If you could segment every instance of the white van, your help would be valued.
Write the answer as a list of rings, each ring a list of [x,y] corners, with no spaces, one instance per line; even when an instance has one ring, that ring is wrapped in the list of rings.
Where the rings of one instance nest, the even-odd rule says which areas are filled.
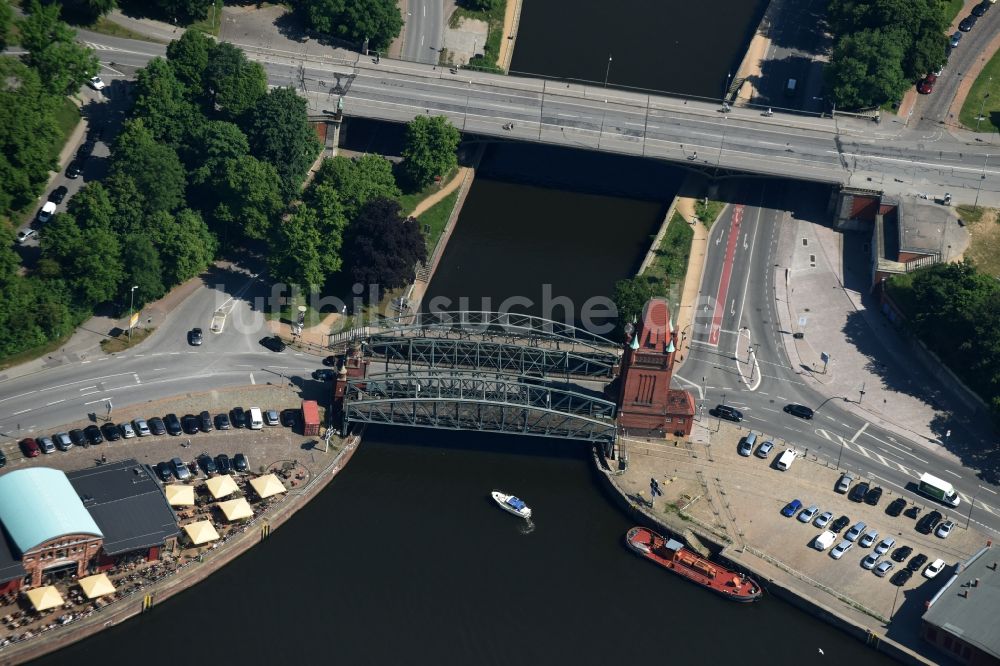
[[[814,548],[820,551],[824,551],[832,545],[836,539],[837,536],[833,531],[827,530],[815,538],[813,545]]]
[[[262,429],[263,425],[263,418],[261,409],[258,407],[253,407],[249,409],[249,415],[250,429]]]
[[[782,453],[777,462],[777,469],[784,471],[788,470],[798,455],[796,451],[789,448]]]

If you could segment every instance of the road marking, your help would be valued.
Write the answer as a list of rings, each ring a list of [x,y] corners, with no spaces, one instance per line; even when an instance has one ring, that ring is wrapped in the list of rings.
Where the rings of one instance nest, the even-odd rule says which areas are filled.
[[[86,392],[88,393],[82,393],[80,397],[82,397],[93,394],[94,393],[99,392],[96,387],[91,387],[95,389],[96,390],[91,391]]]
[[[979,488],[982,490],[984,490],[991,493],[992,494],[997,495],[998,493],[986,487],[984,487],[980,485]]]
[[[254,376],[252,372],[251,371],[250,376],[251,384],[254,385],[256,384]]]
[[[760,407],[760,409],[776,413],[780,413],[780,411],[778,410],[766,407]]]
[[[921,458],[912,453],[912,451],[897,445],[891,444],[875,436],[871,433],[866,432],[865,435],[883,445],[901,452],[925,464],[930,464],[927,460]]]
[[[92,362],[88,360],[86,361],[82,361],[81,364],[88,364]]]
[[[165,370],[167,368],[162,368],[162,367],[160,368],[155,368],[152,370],[153,372]]]
[[[14,412],[10,415],[14,416],[29,412],[31,411],[31,408],[30,408],[19,411],[15,412]]]
[[[960,475],[950,470],[945,469],[944,471],[956,477],[957,478],[962,478]]]
[[[136,357],[141,357],[145,356],[145,354],[135,354]]]
[[[33,390],[25,393],[14,396],[13,396],[6,398],[0,399],[0,403],[5,401],[23,397],[30,395],[37,392]]]
[[[46,407],[47,406],[51,406],[65,401],[65,399],[61,399],[59,400],[47,403]]]
[[[136,384],[140,384],[141,383],[138,375],[139,374],[133,373],[133,377]]]
[[[109,397],[105,397],[94,401],[86,402],[84,404],[85,406],[88,405],[100,403],[104,402],[108,402],[110,399]]]
[[[733,211],[730,224],[730,233],[723,261],[715,306],[711,322],[711,332],[709,338],[709,344],[718,345],[722,324],[724,303],[727,296],[732,274],[735,251],[744,211],[744,205],[735,205]]]
[[[849,441],[854,444],[858,438],[868,427],[870,425],[869,422],[865,422],[863,426],[859,429]]]

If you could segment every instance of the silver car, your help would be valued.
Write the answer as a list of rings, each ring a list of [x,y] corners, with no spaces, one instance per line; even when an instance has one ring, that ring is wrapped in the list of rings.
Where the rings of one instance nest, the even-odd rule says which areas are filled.
[[[814,525],[819,528],[825,528],[831,521],[834,515],[828,511],[819,515],[814,522]]]
[[[938,537],[943,539],[948,537],[952,531],[955,525],[952,520],[947,520],[937,527],[935,534]]]
[[[870,530],[861,537],[858,543],[861,547],[866,548],[872,546],[878,538],[878,532],[875,530]]]
[[[867,555],[861,562],[861,566],[866,569],[870,570],[874,568],[880,559],[880,555],[874,552]]]
[[[138,436],[142,437],[149,436],[151,432],[147,423],[145,419],[135,419],[133,422],[134,429]]]
[[[772,441],[768,440],[763,442],[758,448],[755,454],[758,458],[766,459],[772,450],[774,446]]]
[[[830,556],[835,559],[839,559],[847,552],[852,548],[854,544],[849,541],[843,541],[830,551]]]
[[[857,522],[845,535],[845,539],[852,542],[858,539],[859,535],[860,536],[868,526],[863,522]]]
[[[893,547],[895,543],[895,539],[892,537],[886,537],[876,546],[873,552],[879,555],[881,555],[889,551]]]
[[[68,433],[62,432],[54,435],[54,441],[57,448],[62,451],[67,451],[74,446]]]
[[[884,561],[874,568],[873,573],[878,576],[882,577],[886,576],[889,571],[893,569],[894,565],[891,561]]]
[[[124,422],[119,426],[123,436],[126,439],[137,437],[135,431],[130,423]]]
[[[808,508],[802,511],[798,515],[798,521],[805,523],[809,523],[816,515],[819,511],[819,506],[813,505]]]

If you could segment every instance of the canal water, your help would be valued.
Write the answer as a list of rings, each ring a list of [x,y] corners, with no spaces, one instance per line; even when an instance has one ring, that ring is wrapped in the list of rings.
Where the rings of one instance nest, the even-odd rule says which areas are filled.
[[[735,74],[767,3],[762,0],[716,0],[712,2],[693,2],[689,0],[616,0],[523,0],[510,71],[549,77],[573,79],[603,84],[607,75],[608,85],[634,87],[719,99],[729,73]]]
[[[819,658],[852,665],[890,662],[853,639],[771,597],[747,606],[728,602],[637,557],[624,546],[623,536],[632,523],[605,494],[585,444],[537,438],[399,428],[371,428],[351,462],[321,494],[263,543],[188,591],[156,606],[152,611],[38,662],[44,664],[263,664],[267,663],[572,665],[737,663],[799,665]],[[509,154],[507,148],[487,156],[484,170],[493,177],[477,178],[430,296],[515,295],[549,281],[574,302],[610,289],[614,281],[633,270],[661,213],[662,203],[648,198],[653,179],[635,185],[632,200],[609,195],[627,193],[629,163],[611,162],[603,193],[580,194],[501,181],[509,160],[519,157],[544,174],[561,171],[566,182],[585,183],[592,166],[560,151]],[[499,510],[488,496],[493,488],[519,494],[534,508],[533,526]],[[662,181],[664,199],[671,197],[675,179]]]

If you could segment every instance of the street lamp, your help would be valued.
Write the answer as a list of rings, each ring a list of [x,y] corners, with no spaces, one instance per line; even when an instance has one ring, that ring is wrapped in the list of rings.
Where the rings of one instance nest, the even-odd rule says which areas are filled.
[[[130,292],[130,305],[128,327],[128,337],[129,341],[131,340],[132,322],[133,313],[134,295],[134,291],[139,287],[136,285],[131,287]]]
[[[981,193],[982,185],[986,178],[986,170],[989,158],[989,154],[986,154],[984,162],[984,165],[979,185],[977,190],[977,194],[975,200],[974,207],[978,207],[978,199]]]
[[[985,104],[986,99],[990,97],[990,92],[985,92],[982,99],[981,107],[980,112],[977,118],[976,132],[978,132],[981,121],[984,117],[983,115]],[[992,76],[989,77],[989,83],[992,79]],[[989,87],[988,83],[987,90]]]
[[[607,87],[611,63],[612,61],[612,54],[609,53],[609,56],[607,64],[605,80],[604,81],[604,87]]]
[[[859,405],[860,405],[866,392],[865,389],[865,385],[867,385],[863,382],[861,389],[859,389]]]
[[[978,493],[982,488],[982,486],[977,486],[977,490],[973,496],[967,516],[967,520],[966,529],[970,529],[969,528],[971,521],[971,516]]]

